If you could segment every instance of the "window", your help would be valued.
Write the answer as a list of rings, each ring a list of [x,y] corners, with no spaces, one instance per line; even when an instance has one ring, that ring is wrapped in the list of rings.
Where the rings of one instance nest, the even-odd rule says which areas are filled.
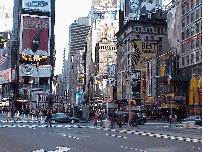
[[[101,55],[103,55],[103,52],[100,52]]]
[[[154,36],[151,36],[151,40],[154,40]]]
[[[182,53],[186,52],[185,51],[185,44],[183,44],[182,47]]]
[[[112,58],[109,58],[109,61],[112,61]]]
[[[193,63],[194,59],[194,55],[192,53],[191,55],[191,65]]]
[[[163,28],[161,28],[161,33],[163,33]]]
[[[189,54],[187,57],[187,64],[186,62],[187,66],[189,63]]]
[[[191,15],[191,22],[193,22],[195,17],[193,12]]]
[[[143,31],[145,31],[145,27],[143,27]]]
[[[186,4],[187,6],[187,10],[186,10],[188,13],[189,9],[189,4],[191,3]]]
[[[158,28],[158,33],[160,33],[160,28]]]
[[[191,28],[191,36],[195,35],[194,34],[194,30],[195,29]]]
[[[141,35],[136,35],[136,39],[137,37],[139,40],[140,36]]]
[[[107,66],[107,63],[104,63],[104,66]]]
[[[162,41],[162,37],[159,37],[159,40]]]
[[[133,25],[132,30],[134,30],[134,26]]]
[[[109,52],[109,56],[113,55],[112,54],[112,52]]]
[[[186,26],[185,25],[185,19],[183,19],[182,22],[182,27]]]
[[[105,61],[108,61],[108,58],[106,56]]]
[[[141,32],[141,27],[139,27],[139,32]]]
[[[199,60],[199,52],[196,52],[196,62],[200,61]]]
[[[190,37],[189,36],[189,29],[187,29],[186,34],[186,38]]]
[[[191,49],[194,49],[194,40],[192,40],[191,43]]]
[[[191,2],[191,10],[194,6],[194,0],[191,0],[190,4]]]
[[[150,28],[150,33],[152,33],[152,28]]]
[[[103,63],[100,63],[100,66],[103,66]]]
[[[148,41],[148,36],[145,36],[145,40]]]
[[[108,55],[108,52],[105,52],[105,55]]]
[[[187,24],[189,24],[189,16],[187,16]]]
[[[196,39],[196,47],[197,47],[201,46],[199,44],[199,39],[200,38]]]
[[[186,46],[186,51],[188,52],[190,50],[189,43],[187,43]]]
[[[136,31],[138,31],[138,27],[136,27]]]
[[[103,57],[100,57],[101,62],[103,59]]]
[[[196,19],[200,18],[199,17],[199,10],[200,9],[196,10]]]
[[[184,32],[182,32],[182,40],[186,39],[185,38],[184,36]]]
[[[149,28],[147,28],[147,32],[149,33]]]
[[[196,0],[196,6],[199,5],[199,0]]]
[[[185,4],[183,4],[182,7],[182,15],[185,14]]]
[[[182,57],[182,66],[184,66],[184,57]]]
[[[196,23],[196,33],[199,33],[199,23]]]

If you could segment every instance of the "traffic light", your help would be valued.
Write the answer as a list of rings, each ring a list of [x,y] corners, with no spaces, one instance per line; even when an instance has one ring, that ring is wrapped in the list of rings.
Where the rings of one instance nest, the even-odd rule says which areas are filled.
[[[79,77],[78,78],[78,83],[83,83],[82,76],[81,76]]]

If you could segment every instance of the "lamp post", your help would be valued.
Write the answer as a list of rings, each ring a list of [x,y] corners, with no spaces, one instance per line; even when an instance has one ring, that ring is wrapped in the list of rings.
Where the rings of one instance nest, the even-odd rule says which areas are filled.
[[[39,62],[37,62],[37,66],[36,64],[38,75],[38,83],[37,96],[37,106],[36,106],[38,109],[39,100],[39,96],[38,92],[39,88]]]

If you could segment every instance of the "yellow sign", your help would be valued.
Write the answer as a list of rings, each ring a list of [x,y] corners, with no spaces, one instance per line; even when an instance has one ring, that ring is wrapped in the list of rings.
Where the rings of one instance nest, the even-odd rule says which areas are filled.
[[[132,68],[135,69],[146,69],[146,64],[147,60],[151,58],[156,56],[157,52],[157,42],[152,42],[138,41],[134,40],[129,44],[129,48],[131,52],[131,54]]]

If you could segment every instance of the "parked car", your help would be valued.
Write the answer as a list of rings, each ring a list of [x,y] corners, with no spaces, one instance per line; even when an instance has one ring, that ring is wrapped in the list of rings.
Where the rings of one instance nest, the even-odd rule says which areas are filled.
[[[145,122],[146,124],[146,117],[142,116],[144,115],[140,113],[137,113],[138,117],[138,124],[143,125],[144,125]],[[129,112],[127,111],[121,111],[121,112],[123,116],[123,124],[128,123],[129,117]]]
[[[202,125],[202,116],[189,116],[189,117],[182,120],[181,121],[181,122],[194,121],[195,121],[195,125]]]
[[[68,116],[64,113],[57,113],[53,115],[52,120],[56,121],[54,122],[60,122],[58,123],[64,122],[68,122],[72,124],[80,122],[79,121],[79,119],[74,117],[70,117]]]

